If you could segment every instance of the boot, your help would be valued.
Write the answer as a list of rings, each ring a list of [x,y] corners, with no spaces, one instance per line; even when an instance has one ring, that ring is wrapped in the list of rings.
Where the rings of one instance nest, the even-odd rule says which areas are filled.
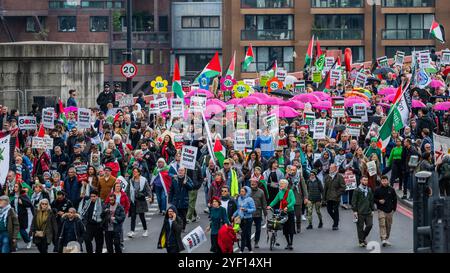
[[[310,223],[306,229],[308,230],[313,229],[312,223],[311,225]]]
[[[299,224],[297,224],[297,229],[296,233],[298,234],[301,233],[301,225]]]
[[[318,226],[319,229],[323,227],[323,223],[321,220]]]

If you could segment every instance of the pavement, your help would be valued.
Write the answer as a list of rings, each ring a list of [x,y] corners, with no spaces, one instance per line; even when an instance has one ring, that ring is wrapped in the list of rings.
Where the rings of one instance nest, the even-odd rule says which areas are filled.
[[[259,249],[254,249],[254,253],[359,253],[368,253],[372,252],[393,253],[413,253],[413,217],[411,209],[400,201],[394,217],[390,241],[394,246],[384,248],[380,246],[379,230],[377,214],[375,211],[372,231],[367,239],[371,248],[360,248],[358,245],[356,227],[353,221],[353,215],[351,210],[340,209],[340,225],[338,231],[332,231],[332,221],[325,208],[321,210],[325,226],[321,229],[317,229],[318,221],[317,217],[314,211],[313,218],[313,223],[314,229],[306,231],[307,221],[302,221],[302,233],[294,235],[294,250],[290,251],[284,249],[286,242],[281,232],[278,232],[278,242],[281,244],[271,252],[267,242],[266,229],[262,229]],[[123,253],[166,253],[166,250],[157,249],[157,245],[163,221],[163,216],[159,214],[159,210],[156,203],[149,205],[150,209],[146,214],[146,219],[149,233],[149,237],[142,237],[143,229],[139,217],[136,221],[136,234],[134,238],[125,237],[130,229],[130,220],[128,217],[124,224],[125,247]],[[200,220],[197,222],[188,224],[186,228],[186,233],[182,234],[183,236],[200,225],[204,230],[209,225],[208,215],[203,212],[205,205],[204,191],[201,188],[198,192],[198,198],[196,207]],[[207,234],[208,241],[193,251],[195,253],[209,253],[210,243],[210,234]],[[24,249],[24,243],[19,241],[20,253],[36,253],[37,249],[33,246],[30,250]],[[252,239],[256,229],[252,228]],[[234,251],[238,251],[236,243]],[[247,248],[243,253],[248,253]]]

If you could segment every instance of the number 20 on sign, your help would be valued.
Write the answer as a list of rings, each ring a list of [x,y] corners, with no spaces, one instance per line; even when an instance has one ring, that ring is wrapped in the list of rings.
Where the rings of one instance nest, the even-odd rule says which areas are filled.
[[[138,69],[136,65],[132,62],[125,62],[121,67],[121,72],[124,77],[128,79],[133,78],[137,75]]]

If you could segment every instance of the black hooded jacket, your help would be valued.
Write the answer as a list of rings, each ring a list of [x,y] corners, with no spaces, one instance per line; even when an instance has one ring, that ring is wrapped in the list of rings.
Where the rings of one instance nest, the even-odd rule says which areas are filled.
[[[158,242],[158,249],[167,248],[176,248],[177,246],[179,252],[184,250],[184,246],[181,239],[181,234],[183,227],[183,223],[182,219],[178,215],[178,211],[174,206],[170,206],[168,210],[172,210],[177,214],[175,221],[174,220],[170,226],[168,213],[166,213],[161,231]]]

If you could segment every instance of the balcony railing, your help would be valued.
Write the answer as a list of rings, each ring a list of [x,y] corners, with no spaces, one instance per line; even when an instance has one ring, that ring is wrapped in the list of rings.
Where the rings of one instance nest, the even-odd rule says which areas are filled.
[[[435,5],[435,0],[383,0],[383,7],[434,7]]]
[[[313,29],[312,32],[315,36],[322,40],[362,40],[364,37],[364,30],[360,29]]]
[[[132,39],[136,41],[142,41],[158,43],[169,43],[170,37],[169,38],[169,33],[165,32],[133,32],[132,35]],[[127,39],[127,33],[125,32],[116,32],[114,33],[113,34],[113,41],[126,41]]]
[[[281,29],[267,29],[265,30],[242,30],[241,33],[241,40],[293,40],[294,38],[294,32],[293,30]]]
[[[430,38],[430,34],[428,29],[383,29],[382,32],[382,38],[385,40],[401,40],[420,39],[428,39]]]
[[[364,0],[311,0],[311,7],[314,8],[357,8],[364,7]]]
[[[241,0],[241,8],[293,8],[294,6],[294,0]]]
[[[243,71],[244,73],[246,72],[251,73],[264,71],[268,70],[268,68],[271,63],[267,62],[254,62],[250,64],[247,70]],[[294,70],[294,62],[278,62],[278,67],[282,67],[289,72],[293,72]]]
[[[116,9],[120,9],[125,7],[125,2],[121,0],[111,1],[76,1],[56,0],[51,0],[53,1],[49,1],[49,9],[73,9],[78,7],[79,6],[82,8],[90,8],[109,9],[111,8]]]

